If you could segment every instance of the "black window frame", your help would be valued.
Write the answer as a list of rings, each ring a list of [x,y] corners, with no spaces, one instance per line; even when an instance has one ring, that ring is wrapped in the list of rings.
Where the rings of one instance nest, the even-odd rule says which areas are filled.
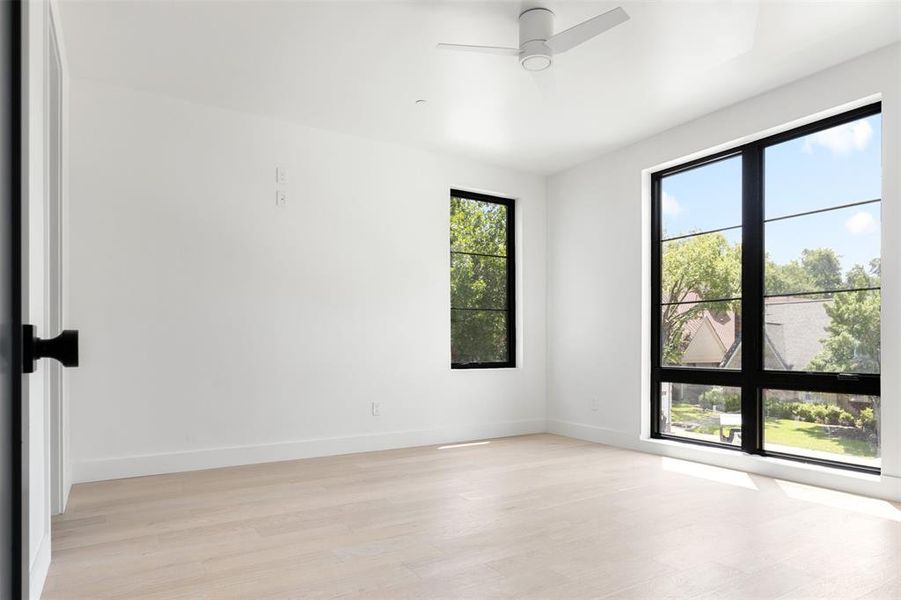
[[[506,208],[506,310],[490,309],[492,312],[506,312],[507,342],[507,361],[462,363],[451,362],[451,369],[483,369],[516,368],[516,321],[515,232],[515,201],[511,199],[458,189],[451,189],[449,199],[458,198],[501,205]],[[451,303],[450,310],[452,316],[454,310],[487,310],[489,309],[456,308]],[[451,261],[454,254],[461,254],[451,248],[450,253]]]
[[[651,173],[651,428],[651,437],[807,463],[874,474],[882,473],[880,468],[825,459],[764,450],[764,421],[763,390],[786,390],[881,396],[881,374],[853,374],[766,370],[763,353],[765,299],[764,290],[765,249],[764,156],[766,148],[820,131],[881,113],[881,101],[864,106],[681,164]],[[661,361],[661,341],[662,180],[666,177],[737,156],[742,157],[742,272],[741,295],[742,325],[742,364],[739,370],[716,369],[685,366],[662,366]],[[661,387],[663,383],[730,386],[741,388],[742,437],[740,446],[664,434],[660,431]],[[882,197],[842,206],[881,202]],[[808,214],[841,208],[837,206],[815,211]]]

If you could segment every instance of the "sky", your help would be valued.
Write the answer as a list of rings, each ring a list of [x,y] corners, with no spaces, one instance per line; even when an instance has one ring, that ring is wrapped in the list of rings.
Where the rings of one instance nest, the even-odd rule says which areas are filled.
[[[881,198],[881,114],[866,118],[769,147],[765,152],[765,218],[769,219],[856,202]],[[765,246],[770,258],[780,264],[799,258],[804,248],[831,247],[839,256],[845,273],[856,264],[867,265],[870,260],[880,256],[880,203],[866,205],[776,221],[765,224]],[[692,170],[667,177],[662,180],[662,218],[666,237],[741,225],[741,157],[735,157]],[[723,232],[731,242],[740,241],[741,229]]]

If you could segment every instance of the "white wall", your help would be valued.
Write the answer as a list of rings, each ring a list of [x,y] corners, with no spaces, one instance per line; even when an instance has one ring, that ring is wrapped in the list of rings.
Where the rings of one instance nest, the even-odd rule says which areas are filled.
[[[548,329],[549,333],[548,392],[549,429],[567,435],[856,491],[901,499],[901,315],[901,169],[901,45],[894,45],[701,118],[554,176],[548,180]],[[883,238],[883,420],[882,424],[883,478],[836,473],[817,468],[730,452],[648,440],[649,358],[649,170],[718,148],[726,148],[766,132],[875,94],[882,94],[884,137],[883,157],[884,173],[882,216]]]
[[[74,480],[79,481],[545,430],[545,178],[423,152],[73,78],[70,84],[70,229],[69,242],[70,326],[82,331],[81,366],[70,373],[71,447]],[[448,191],[455,186],[517,198],[519,369],[456,372],[450,370]],[[275,207],[275,165],[288,168],[288,207]],[[369,414],[372,400],[382,402],[382,417]]]

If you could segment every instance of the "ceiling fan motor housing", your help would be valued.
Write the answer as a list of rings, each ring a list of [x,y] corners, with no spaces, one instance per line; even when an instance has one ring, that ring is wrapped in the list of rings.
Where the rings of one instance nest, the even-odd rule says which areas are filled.
[[[525,70],[534,71],[541,71],[551,66],[553,53],[545,42],[553,35],[554,16],[553,12],[545,8],[533,8],[522,13],[519,18],[520,64]]]

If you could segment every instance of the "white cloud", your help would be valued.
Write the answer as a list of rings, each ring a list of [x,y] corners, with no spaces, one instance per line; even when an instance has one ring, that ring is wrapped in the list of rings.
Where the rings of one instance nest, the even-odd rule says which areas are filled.
[[[674,216],[680,213],[682,209],[675,197],[664,191],[662,197],[662,206],[661,206],[663,214]]]
[[[873,131],[868,121],[861,120],[831,128],[808,136],[805,140],[803,151],[810,154],[816,146],[821,146],[829,150],[836,155],[849,154],[852,150],[861,151],[865,149],[873,137]]]
[[[874,232],[878,229],[878,224],[875,218],[870,213],[861,211],[856,213],[845,222],[845,227],[851,234],[858,235],[868,234]]]

